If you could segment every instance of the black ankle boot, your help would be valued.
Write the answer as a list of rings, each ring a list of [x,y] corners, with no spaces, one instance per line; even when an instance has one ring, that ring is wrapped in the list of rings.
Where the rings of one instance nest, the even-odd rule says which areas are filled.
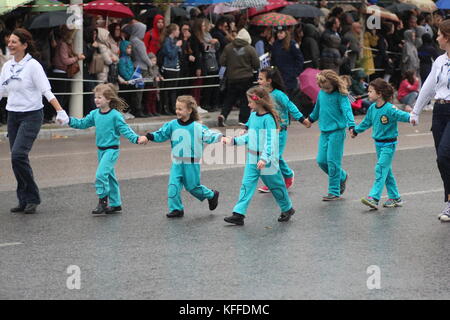
[[[108,209],[108,198],[107,196],[103,198],[101,198],[100,197],[99,202],[96,208],[92,212],[92,214],[99,214],[106,213]]]
[[[219,193],[218,191],[214,191],[214,195],[213,198],[209,199],[208,200],[209,204],[209,208],[211,211],[216,209],[216,208],[218,204]]]
[[[292,208],[287,211],[281,213],[280,217],[278,219],[279,222],[284,222],[288,221],[295,212],[296,211]]]
[[[117,213],[122,211],[122,207],[120,206],[110,206],[109,208],[108,206],[105,213],[107,214],[110,214]]]
[[[244,225],[244,222],[245,216],[241,214],[233,212],[232,216],[231,216],[224,218],[224,221],[237,225]]]
[[[183,217],[184,215],[184,210],[173,210],[173,211],[167,214],[166,216],[169,218],[174,218]]]

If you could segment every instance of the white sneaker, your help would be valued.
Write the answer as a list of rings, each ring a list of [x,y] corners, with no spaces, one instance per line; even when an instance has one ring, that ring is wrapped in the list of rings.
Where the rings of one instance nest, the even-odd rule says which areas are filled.
[[[197,108],[198,113],[200,114],[204,113],[208,113],[208,111],[204,109],[199,106]]]
[[[124,114],[126,118],[124,119],[134,119],[135,117],[135,116],[128,112]]]
[[[445,222],[449,222],[450,220],[450,202],[447,202],[446,208],[444,209],[438,217],[439,220]]]

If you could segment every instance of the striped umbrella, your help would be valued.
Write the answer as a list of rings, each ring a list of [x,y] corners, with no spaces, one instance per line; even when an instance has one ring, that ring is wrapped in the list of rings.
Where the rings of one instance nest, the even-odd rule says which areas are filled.
[[[266,0],[234,0],[232,1],[224,4],[227,6],[243,9],[250,8],[259,8],[264,6],[268,4],[268,1]]]
[[[254,25],[263,26],[287,26],[294,25],[298,24],[297,20],[291,16],[283,14],[277,13],[275,13],[271,12],[273,13],[268,13],[256,16],[250,21],[250,24]]]

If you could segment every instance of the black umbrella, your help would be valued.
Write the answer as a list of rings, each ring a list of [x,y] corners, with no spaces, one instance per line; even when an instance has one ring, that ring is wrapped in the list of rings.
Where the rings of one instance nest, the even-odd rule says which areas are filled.
[[[280,11],[280,13],[293,16],[293,17],[298,18],[310,18],[322,16],[324,15],[322,11],[318,8],[310,5],[300,4],[293,4],[285,7]]]
[[[406,11],[418,9],[416,5],[405,3],[395,3],[385,8],[389,11],[395,13],[400,13]]]
[[[72,15],[73,14],[69,14],[65,11],[57,11],[55,12],[49,12],[43,13],[35,17],[32,21],[30,25],[29,29],[51,28],[66,24],[71,21],[69,19]]]

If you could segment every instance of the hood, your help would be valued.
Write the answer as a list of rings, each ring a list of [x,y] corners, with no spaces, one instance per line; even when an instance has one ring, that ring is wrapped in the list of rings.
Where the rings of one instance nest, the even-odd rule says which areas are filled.
[[[303,27],[304,37],[310,37],[316,40],[319,40],[320,38],[320,34],[317,28],[312,24],[305,24]]]
[[[243,29],[240,30],[237,35],[236,40],[242,40],[246,42],[246,44],[250,45],[252,41],[251,37],[247,30],[243,28]]]
[[[126,25],[123,29],[123,31],[129,34],[131,39],[131,37],[135,37],[141,40],[143,39],[146,31],[146,25],[140,22],[137,22],[132,24]]]
[[[354,80],[358,81],[367,77],[367,75],[363,72],[365,71],[359,70],[358,70],[354,73],[353,78]]]
[[[158,20],[163,20],[164,22],[164,16],[163,16],[159,14],[155,15],[155,16],[153,20],[153,28],[154,30],[158,30],[159,33],[159,30],[157,28],[157,24]]]
[[[404,36],[405,42],[408,42],[413,43],[413,35],[414,31],[412,30],[407,30],[404,32]]]
[[[131,44],[130,42],[126,40],[122,40],[120,43],[120,57],[124,57],[127,56],[126,51],[127,47]]]
[[[97,36],[97,40],[102,43],[104,44],[108,44],[108,39],[110,34],[108,30],[103,28],[97,28],[98,35]]]
[[[339,48],[339,46],[341,43],[341,39],[336,35],[332,34],[331,36],[330,34],[327,40],[327,45],[331,48]]]

